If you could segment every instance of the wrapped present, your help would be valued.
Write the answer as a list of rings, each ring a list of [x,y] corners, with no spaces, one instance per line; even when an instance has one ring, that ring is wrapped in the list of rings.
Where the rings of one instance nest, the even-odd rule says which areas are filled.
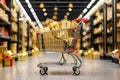
[[[6,66],[13,66],[14,62],[14,58],[12,56],[8,55],[4,55],[3,58],[3,65]]]
[[[22,52],[24,53],[19,53],[18,56],[18,61],[24,61],[28,60],[28,53],[26,52]]]

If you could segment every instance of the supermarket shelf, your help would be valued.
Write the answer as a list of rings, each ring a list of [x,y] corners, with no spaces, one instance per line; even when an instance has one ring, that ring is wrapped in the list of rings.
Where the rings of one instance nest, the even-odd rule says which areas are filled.
[[[17,34],[19,32],[11,32],[11,34]]]
[[[117,29],[120,29],[120,26],[117,26]]]
[[[99,32],[94,34],[94,37],[101,36],[102,35],[102,31]]]
[[[120,10],[117,10],[117,13],[120,13]]]
[[[2,36],[4,35],[0,36],[0,39],[6,41],[10,40],[10,37],[8,36]]]
[[[14,39],[11,39],[11,42],[14,43],[18,43],[18,41]]]
[[[118,59],[119,55],[117,54],[113,54],[111,55],[112,59],[112,62],[119,63],[119,57]]]
[[[118,44],[120,44],[120,41],[117,41]]]
[[[83,42],[89,41],[91,39],[89,38],[85,38],[87,39],[83,40]]]
[[[107,32],[107,37],[111,37],[112,36],[112,32],[108,33]]]
[[[10,22],[5,20],[5,19],[0,16],[0,25],[10,25]]]
[[[88,33],[87,31],[85,35],[82,36],[86,36],[90,34],[91,34],[90,31]]]
[[[90,47],[90,45],[86,45],[88,46],[83,46],[84,49]]]
[[[103,42],[94,42],[93,45],[98,45],[103,44]]]
[[[112,46],[112,42],[108,42],[107,45]]]
[[[100,21],[95,24],[94,23],[94,27],[99,27],[99,24],[101,24],[103,20]]]
[[[6,6],[1,3],[3,2],[0,2],[0,7],[6,11],[10,11],[10,9]]]

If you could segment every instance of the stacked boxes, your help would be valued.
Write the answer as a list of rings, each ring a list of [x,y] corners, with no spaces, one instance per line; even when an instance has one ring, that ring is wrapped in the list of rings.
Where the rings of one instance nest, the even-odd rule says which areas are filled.
[[[7,66],[13,66],[14,62],[14,58],[11,56],[7,55],[3,57],[3,62],[4,64],[2,65]]]
[[[14,62],[13,52],[12,54],[12,52],[7,50],[7,47],[1,46],[0,47],[0,66],[1,68],[2,64],[5,66],[13,66]]]
[[[84,56],[86,57],[84,58],[93,59],[100,59],[100,53],[96,51],[92,48],[87,51],[89,52],[85,52]]]
[[[0,17],[1,17],[7,21],[8,21],[8,14],[6,14],[4,10],[1,8],[0,9]]]

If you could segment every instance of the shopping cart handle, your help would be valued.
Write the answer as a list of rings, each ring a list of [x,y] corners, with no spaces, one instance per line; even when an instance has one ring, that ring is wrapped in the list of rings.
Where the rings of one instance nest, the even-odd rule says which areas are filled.
[[[88,23],[88,18],[76,18],[72,21],[78,22],[82,21],[86,23],[87,21]]]

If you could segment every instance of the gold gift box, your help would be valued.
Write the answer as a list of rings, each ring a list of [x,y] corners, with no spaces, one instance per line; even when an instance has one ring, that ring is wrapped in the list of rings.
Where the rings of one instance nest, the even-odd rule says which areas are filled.
[[[92,48],[87,51],[89,52],[85,52],[84,56],[86,57],[84,58],[93,59],[100,59],[100,53],[99,52],[94,50],[94,48]]]
[[[4,61],[4,66],[13,66],[14,62],[15,62],[14,58],[6,58],[8,59],[3,59]]]
[[[24,53],[19,53],[18,56],[18,61],[24,61],[28,60],[28,53],[26,52],[22,52]]]
[[[1,68],[3,64],[1,63],[3,63],[2,60],[2,56],[0,56],[0,68]]]

